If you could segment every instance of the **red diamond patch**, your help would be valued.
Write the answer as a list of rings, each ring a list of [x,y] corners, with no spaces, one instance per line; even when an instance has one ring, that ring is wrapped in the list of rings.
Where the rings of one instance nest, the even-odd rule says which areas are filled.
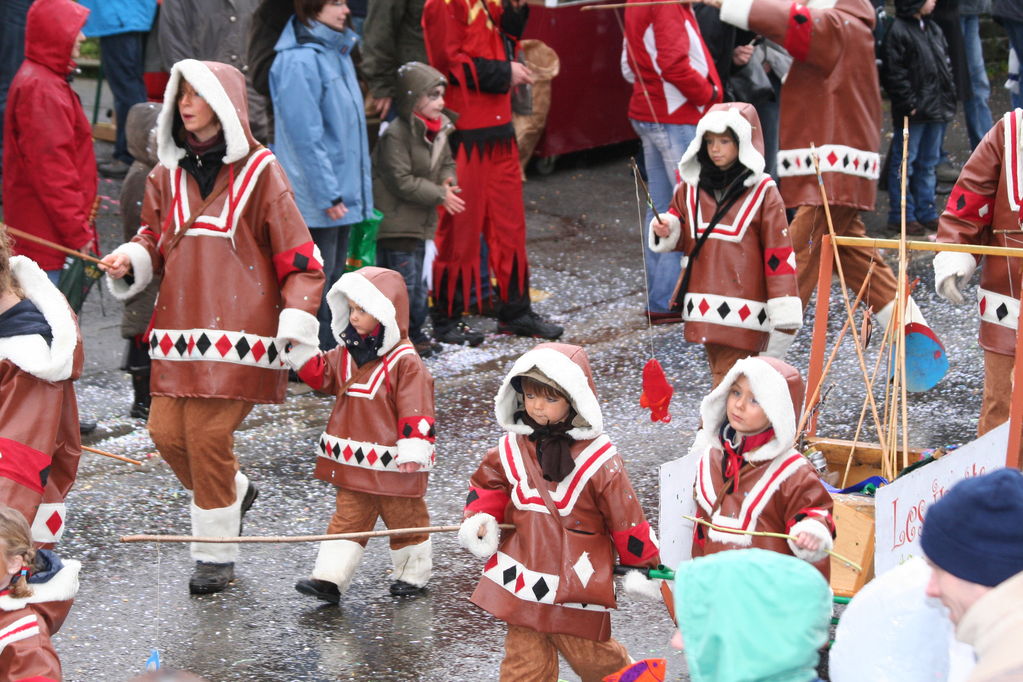
[[[375,450],[371,449],[367,455],[366,458],[372,466],[379,458]]]
[[[162,351],[164,355],[167,355],[173,346],[173,343],[170,338],[168,334],[164,334],[162,339],[159,341],[159,346]]]
[[[524,578],[522,573],[519,573],[515,583],[515,587],[514,590],[516,593],[521,590],[524,586]]]
[[[188,339],[187,350],[187,355],[191,355],[195,346],[195,342],[194,338],[191,334]]]
[[[226,356],[226,355],[231,349],[233,345],[226,335],[222,335],[215,345],[215,346],[222,356]]]
[[[350,460],[353,454],[353,450],[351,449],[350,445],[346,445],[342,453],[346,461]]]
[[[63,524],[63,520],[58,512],[54,511],[51,515],[45,522],[45,525],[55,537]]]
[[[854,168],[858,170],[859,169],[860,161],[858,158],[854,158],[853,162],[854,166]]]
[[[698,307],[701,313],[701,314],[705,315],[710,307],[706,299],[702,299]]]
[[[484,571],[488,571],[492,569],[496,566],[498,562],[498,558],[496,552],[487,562],[485,566]]]
[[[266,350],[264,345],[260,339],[251,349],[251,352],[257,362],[259,361],[261,357],[265,354]]]
[[[986,297],[984,297],[980,300],[979,304],[980,314],[983,315],[985,311],[986,307]]]
[[[751,312],[747,305],[744,304],[742,308],[739,309],[738,314],[743,322],[751,313]]]
[[[838,159],[837,155],[832,151],[831,151],[826,158],[831,165],[835,165],[837,163]]]

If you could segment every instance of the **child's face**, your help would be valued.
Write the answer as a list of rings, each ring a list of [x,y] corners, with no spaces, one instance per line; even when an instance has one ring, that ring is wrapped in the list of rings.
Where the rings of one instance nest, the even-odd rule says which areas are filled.
[[[730,134],[726,132],[722,134],[707,132],[704,136],[704,141],[706,145],[708,155],[716,167],[720,169],[726,169],[735,163],[738,156],[738,146]]]
[[[81,55],[81,46],[86,38],[84,34],[80,30],[75,39],[72,50],[71,57],[73,59],[78,59]]]
[[[564,421],[569,411],[570,403],[564,397],[548,397],[526,390],[523,394],[526,412],[533,420],[542,425],[558,423]]]
[[[356,331],[361,336],[366,336],[372,333],[379,324],[378,320],[369,314],[357,304],[349,299],[349,321]]]
[[[323,24],[336,31],[343,31],[348,17],[350,13],[346,0],[328,0],[324,5],[314,19]]]
[[[199,95],[190,83],[182,79],[177,98],[177,106],[185,129],[201,141],[205,141],[217,133],[220,128],[219,120],[211,107],[204,98]]]
[[[445,105],[444,95],[445,89],[445,85],[437,85],[425,94],[420,96],[415,106],[415,112],[428,119],[435,120],[440,117]]]
[[[769,419],[753,394],[746,376],[741,375],[730,388],[726,403],[726,411],[729,425],[741,435],[750,435],[764,431],[770,424]]]
[[[6,588],[12,581],[15,575],[17,575],[24,566],[24,562],[23,557],[16,555],[12,557],[8,557],[8,544],[6,540],[0,539],[0,589]]]
[[[934,9],[936,4],[936,0],[925,0],[924,4],[919,11],[919,16],[923,17],[928,15],[932,13]]]

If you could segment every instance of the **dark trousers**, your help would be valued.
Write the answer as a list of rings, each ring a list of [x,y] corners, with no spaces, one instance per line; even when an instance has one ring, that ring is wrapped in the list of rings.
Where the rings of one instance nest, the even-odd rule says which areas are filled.
[[[0,0],[0,126],[2,126],[8,90],[13,79],[24,58],[26,15],[33,0]],[[2,153],[3,147],[2,132],[0,132],[0,169],[2,169]]]
[[[317,313],[317,318],[320,324],[319,335],[320,349],[325,351],[336,347],[338,343],[331,330],[331,313],[327,304],[327,293],[345,271],[347,260],[347,251],[350,226],[338,227],[310,227],[310,233],[322,257],[326,279],[323,290],[320,306]],[[343,330],[347,325],[347,320],[338,324]]]
[[[144,50],[144,32],[129,32],[100,38],[100,45],[103,74],[113,93],[116,124],[116,136],[113,157],[131,165],[133,158],[127,150],[125,132],[127,116],[131,106],[148,100],[143,78]]]
[[[423,265],[425,254],[425,241],[420,239],[414,251],[402,251],[383,248],[378,245],[376,257],[376,264],[381,267],[394,270],[403,276],[408,292],[409,300],[409,338],[415,344],[429,341],[422,329],[427,313],[427,290],[423,275]]]

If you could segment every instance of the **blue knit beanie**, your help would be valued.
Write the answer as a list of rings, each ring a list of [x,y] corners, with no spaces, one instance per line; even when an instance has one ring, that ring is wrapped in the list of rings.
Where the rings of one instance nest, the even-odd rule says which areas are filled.
[[[1023,570],[1023,475],[1019,470],[1003,468],[985,475],[960,481],[943,497],[927,509],[921,536],[921,546],[928,559],[940,568],[963,580],[993,587]]]

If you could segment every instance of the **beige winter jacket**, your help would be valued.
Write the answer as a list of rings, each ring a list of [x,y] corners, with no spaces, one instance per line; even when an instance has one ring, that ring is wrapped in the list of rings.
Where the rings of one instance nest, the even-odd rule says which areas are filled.
[[[1020,644],[1023,625],[1023,571],[996,587],[975,603],[966,613],[956,629],[956,637],[961,641],[974,647],[978,661],[967,682],[1012,682],[1023,680],[1023,648]]]

